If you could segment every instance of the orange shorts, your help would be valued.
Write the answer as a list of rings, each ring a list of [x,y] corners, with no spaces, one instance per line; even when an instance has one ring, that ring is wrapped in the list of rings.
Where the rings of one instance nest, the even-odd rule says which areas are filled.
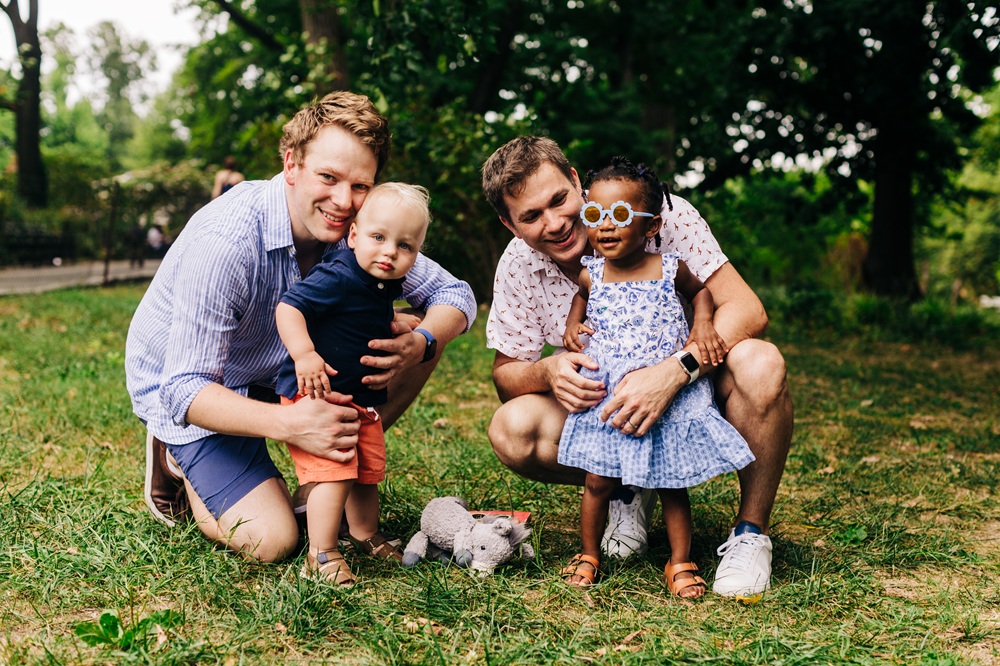
[[[314,482],[328,482],[350,480],[369,485],[377,484],[385,479],[386,465],[386,449],[383,429],[378,412],[373,408],[362,407],[352,402],[350,406],[354,407],[359,413],[360,428],[355,456],[347,462],[337,462],[311,454],[292,444],[287,445],[294,463],[299,485]],[[292,401],[282,395],[281,400],[282,405],[290,405],[307,396],[299,395]]]

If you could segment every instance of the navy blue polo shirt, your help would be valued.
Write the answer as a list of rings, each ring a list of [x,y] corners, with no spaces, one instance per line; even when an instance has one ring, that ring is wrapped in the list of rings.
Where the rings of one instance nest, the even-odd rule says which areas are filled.
[[[384,353],[369,349],[368,342],[374,339],[392,338],[391,325],[394,314],[393,304],[402,294],[403,279],[383,280],[370,275],[362,269],[350,249],[331,250],[309,273],[306,278],[294,284],[279,300],[300,310],[306,320],[309,334],[318,354],[339,373],[330,377],[331,388],[335,391],[353,395],[354,403],[366,407],[380,406],[387,401],[387,389],[371,390],[361,383],[362,377],[380,372],[359,362],[363,355],[379,355]],[[284,361],[279,371],[276,389],[278,394],[293,399],[298,393],[294,362],[289,355]]]

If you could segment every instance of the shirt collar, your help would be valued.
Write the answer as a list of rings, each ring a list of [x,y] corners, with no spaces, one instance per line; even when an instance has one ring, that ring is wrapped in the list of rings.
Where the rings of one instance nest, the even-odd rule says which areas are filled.
[[[394,294],[401,293],[405,278],[391,279],[384,279],[373,276],[364,270],[359,264],[353,251],[348,248],[335,248],[325,257],[323,261],[340,261],[350,268],[362,284],[378,293]],[[380,282],[383,286],[383,290],[377,289]]]
[[[262,203],[263,221],[263,240],[266,251],[292,247],[294,243],[292,233],[291,221],[284,186],[284,175],[282,171],[274,176],[267,184],[264,189],[264,199]]]
[[[561,277],[569,279],[552,258],[545,254],[531,248],[521,240],[525,254],[525,263],[528,273],[534,273],[543,272],[549,277]]]

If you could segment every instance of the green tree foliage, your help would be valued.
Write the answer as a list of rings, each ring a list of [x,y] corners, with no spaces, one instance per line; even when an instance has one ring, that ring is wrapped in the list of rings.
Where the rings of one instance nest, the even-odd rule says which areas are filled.
[[[912,298],[919,294],[913,258],[914,227],[926,221],[932,197],[947,188],[949,170],[960,166],[958,147],[979,121],[966,105],[966,90],[979,90],[992,83],[1000,24],[989,2],[949,0],[921,3],[892,0],[847,0],[824,2],[767,0],[755,3],[753,24],[747,34],[748,59],[755,76],[749,94],[752,101],[738,118],[742,151],[739,159],[747,165],[768,160],[778,153],[824,158],[832,178],[851,188],[864,181],[874,182],[875,191],[869,251],[864,263],[864,278],[876,293]]]
[[[480,299],[489,299],[494,263],[510,237],[479,194],[479,166],[493,150],[516,133],[549,134],[561,144],[582,174],[619,153],[651,164],[676,186],[692,182],[685,172],[698,171],[705,178],[694,196],[740,269],[760,282],[852,282],[848,269],[828,270],[831,261],[855,267],[855,255],[870,243],[868,275],[875,290],[912,295],[915,282],[912,251],[914,229],[932,214],[931,201],[959,191],[949,176],[961,163],[961,147],[979,120],[964,108],[970,91],[982,85],[995,61],[996,18],[977,2],[894,3],[884,0],[813,4],[805,0],[634,0],[477,0],[185,0],[201,10],[204,40],[191,48],[169,91],[155,99],[141,122],[125,113],[117,126],[104,116],[111,98],[111,79],[86,107],[56,110],[45,141],[52,150],[75,132],[91,136],[88,114],[119,134],[105,144],[128,167],[196,158],[208,174],[231,153],[249,178],[268,178],[280,169],[277,145],[283,123],[303,104],[332,89],[347,87],[370,96],[391,120],[395,148],[384,177],[418,182],[431,188],[436,221],[429,235],[431,255],[472,283]],[[142,45],[106,31],[90,64],[121,73],[120,84],[140,76]],[[119,99],[136,99],[136,88],[120,88]],[[57,68],[72,76],[69,59]]]
[[[106,130],[108,137],[107,157],[113,170],[120,169],[126,154],[127,144],[134,134],[138,117],[134,107],[146,101],[147,94],[144,88],[144,74],[156,67],[155,55],[145,40],[133,39],[124,34],[116,24],[104,20],[88,33],[87,59],[91,73],[99,80],[100,85],[93,99],[99,122]]]
[[[979,296],[1000,294],[1000,158],[1000,114],[993,112],[975,134],[970,158],[956,181],[956,197],[936,208],[934,217],[939,231],[923,244],[921,255],[928,268],[928,292],[939,297],[954,300]],[[1000,108],[1000,86],[996,86],[986,97],[985,101],[994,110]]]

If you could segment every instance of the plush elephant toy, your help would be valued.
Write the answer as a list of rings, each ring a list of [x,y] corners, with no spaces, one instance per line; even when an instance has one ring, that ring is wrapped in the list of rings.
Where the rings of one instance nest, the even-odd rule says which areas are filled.
[[[497,518],[479,523],[469,512],[465,501],[458,497],[439,497],[431,500],[422,512],[419,531],[411,538],[404,551],[403,566],[413,567],[422,559],[437,559],[445,563],[453,559],[460,566],[467,567],[484,575],[491,573],[497,566],[506,562],[519,552],[525,558],[532,558],[534,554],[532,547],[526,540],[532,531],[521,523],[505,518]]]

